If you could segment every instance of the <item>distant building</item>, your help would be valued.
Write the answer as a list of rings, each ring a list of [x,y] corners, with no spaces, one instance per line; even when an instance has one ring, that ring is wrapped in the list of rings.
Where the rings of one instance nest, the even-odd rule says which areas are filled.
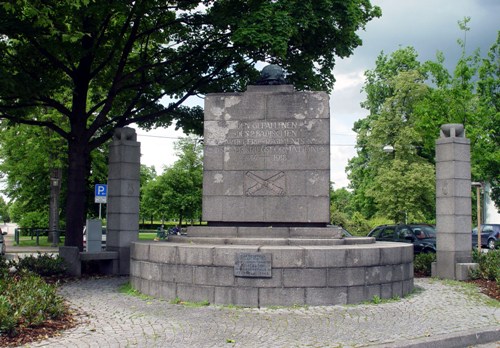
[[[484,214],[483,223],[490,223],[488,224],[496,223],[500,224],[500,214],[498,211],[498,207],[496,206],[494,201],[490,199],[491,186],[489,183],[485,183],[484,188]]]

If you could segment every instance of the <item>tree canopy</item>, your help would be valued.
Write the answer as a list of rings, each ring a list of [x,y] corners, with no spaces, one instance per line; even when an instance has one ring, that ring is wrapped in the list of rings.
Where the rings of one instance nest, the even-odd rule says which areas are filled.
[[[179,225],[182,225],[183,219],[195,219],[201,217],[202,199],[202,183],[203,179],[202,156],[202,144],[196,138],[186,138],[178,141],[175,145],[176,153],[179,159],[170,167],[165,168],[165,171],[161,175],[151,179],[145,186],[142,201],[142,207],[151,214],[162,218],[175,218],[179,220]]]
[[[82,247],[82,229],[85,217],[85,183],[90,171],[90,153],[111,138],[114,129],[135,123],[148,127],[169,125],[176,120],[181,127],[200,131],[201,117],[200,108],[189,109],[181,104],[191,96],[211,92],[236,91],[258,78],[254,63],[262,61],[281,65],[288,73],[288,80],[299,89],[331,90],[334,83],[333,69],[336,57],[348,57],[361,42],[356,32],[373,18],[380,15],[380,9],[371,5],[369,0],[298,0],[276,1],[261,0],[177,1],[140,0],[136,1],[50,0],[14,0],[0,3],[0,117],[5,127],[20,123],[50,129],[64,139],[67,153],[66,245]]]
[[[439,51],[435,61],[420,62],[416,51],[411,47],[401,48],[389,55],[380,53],[374,69],[366,72],[365,87],[366,99],[361,105],[369,111],[369,115],[355,123],[354,130],[357,134],[357,155],[349,161],[348,173],[353,191],[351,202],[354,208],[368,218],[379,216],[390,218],[396,222],[411,221],[433,222],[435,218],[435,194],[434,153],[435,141],[439,136],[440,125],[448,123],[461,123],[465,125],[466,135],[471,141],[471,160],[473,181],[489,181],[493,186],[494,198],[500,207],[500,111],[498,102],[500,87],[500,35],[486,56],[482,57],[477,49],[472,55],[466,55],[464,42],[458,41],[464,50],[453,72],[449,72],[444,65],[444,54]],[[468,18],[459,24],[465,31]],[[390,145],[392,153],[383,152],[386,145]]]

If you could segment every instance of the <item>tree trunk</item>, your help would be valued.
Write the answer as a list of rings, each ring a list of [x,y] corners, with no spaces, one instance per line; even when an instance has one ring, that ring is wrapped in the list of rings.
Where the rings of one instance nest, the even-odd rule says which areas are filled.
[[[183,215],[181,211],[179,218],[179,229],[183,228],[182,227],[182,225]]]
[[[86,188],[86,181],[90,160],[88,145],[85,141],[70,141],[68,152],[68,187],[66,209],[66,219],[67,223],[66,232],[65,246],[77,246],[82,252],[83,248],[83,229],[85,222]]]

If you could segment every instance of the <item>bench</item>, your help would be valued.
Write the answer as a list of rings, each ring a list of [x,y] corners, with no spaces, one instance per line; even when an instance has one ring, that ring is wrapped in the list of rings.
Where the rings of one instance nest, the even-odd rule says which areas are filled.
[[[66,261],[68,274],[73,276],[80,277],[82,272],[82,262],[96,261],[98,267],[98,271],[103,274],[118,274],[119,270],[119,253],[116,251],[84,252],[79,251],[78,247],[61,246],[59,249],[59,255]]]

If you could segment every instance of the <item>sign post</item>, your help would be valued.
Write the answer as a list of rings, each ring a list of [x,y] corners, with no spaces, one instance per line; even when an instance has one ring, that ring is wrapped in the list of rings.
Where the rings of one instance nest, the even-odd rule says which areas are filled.
[[[99,219],[101,219],[101,213],[102,203],[106,204],[107,202],[107,185],[105,184],[96,184],[95,187],[95,203],[99,203]]]

